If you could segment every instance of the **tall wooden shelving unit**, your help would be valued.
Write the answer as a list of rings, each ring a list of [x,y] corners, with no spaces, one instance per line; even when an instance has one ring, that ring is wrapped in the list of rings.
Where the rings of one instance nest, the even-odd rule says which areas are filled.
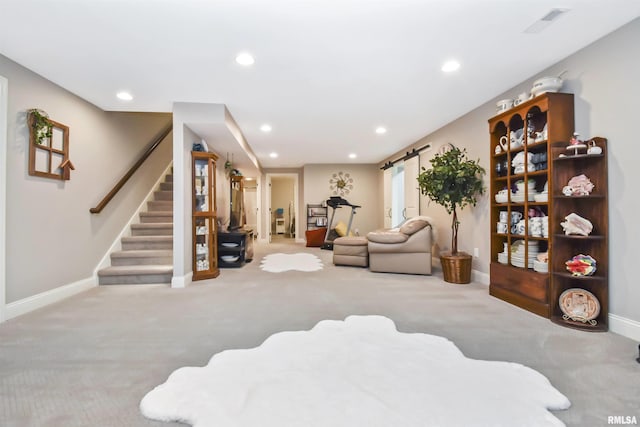
[[[552,169],[554,165],[550,158],[552,142],[569,141],[574,129],[574,106],[572,94],[554,93],[545,93],[497,115],[489,120],[491,160],[490,174],[491,198],[491,243],[490,294],[534,313],[549,318],[552,311],[550,274],[537,272],[528,267],[529,249],[530,242],[536,241],[540,252],[548,251],[550,260],[554,253],[550,231],[556,229],[551,201],[551,192],[554,187]],[[496,225],[499,220],[499,212],[505,210],[509,212],[519,212],[525,220],[526,230],[530,229],[528,214],[530,208],[538,209],[549,217],[549,235],[545,237],[532,237],[525,231],[524,235],[513,234],[510,229],[505,233],[497,233]],[[530,201],[528,185],[525,185],[525,196],[523,202],[514,202],[510,190],[508,202],[499,204],[493,198],[501,189],[512,189],[517,181],[527,182],[534,180],[536,191],[542,191],[546,183],[549,193],[549,199],[545,202]],[[547,153],[547,167],[543,169],[515,174],[512,165],[513,158],[521,152],[526,156],[542,153]],[[509,132],[524,129],[524,144],[516,148],[508,146],[506,151],[496,154],[496,149],[502,137],[511,137]],[[511,252],[512,245],[519,240],[524,240],[525,256],[524,267],[513,266]],[[498,254],[503,251],[505,244],[508,249],[508,259],[506,264],[498,263]],[[546,140],[535,140],[527,133],[542,132],[546,127],[547,136]]]
[[[565,316],[558,304],[552,304],[550,319],[556,323],[578,329],[592,331],[608,331],[608,204],[607,139],[597,137],[590,140],[603,150],[598,154],[588,154],[584,147],[576,154],[567,148],[567,143],[554,144],[552,148],[554,189],[552,194],[553,228],[552,242],[554,249],[554,255],[550,265],[552,284],[550,298],[551,302],[557,302],[564,291],[571,289],[583,289],[594,295],[599,302],[600,312],[596,318],[588,321],[575,320]],[[565,262],[578,254],[591,255],[596,261],[597,270],[592,276],[574,276],[566,270]],[[561,223],[569,213],[575,213],[588,220],[593,224],[593,230],[588,236],[564,234]],[[589,195],[579,196],[567,196],[562,193],[562,189],[571,178],[581,174],[585,174],[594,185],[594,189]]]
[[[215,174],[217,157],[214,153],[200,152],[192,152],[192,236],[193,258],[193,281],[214,278],[219,275],[217,247],[217,220],[216,197],[216,185]]]
[[[601,137],[590,140],[603,150],[598,154],[587,154],[586,146],[579,151],[567,148],[574,131],[574,106],[572,94],[546,93],[525,102],[490,119],[491,179],[491,243],[490,294],[567,327],[591,331],[606,331],[608,327],[608,226],[607,141]],[[567,318],[560,305],[560,297],[567,289],[587,290],[598,300],[600,311],[597,317],[589,321]],[[497,203],[493,197],[502,189],[512,189],[517,181],[530,182],[535,181],[535,190],[540,191],[547,185],[549,198],[545,201],[531,201],[526,184],[524,201],[515,202],[511,190],[507,203]],[[578,254],[590,255],[597,261],[597,270],[593,276],[573,276],[566,268],[566,262]],[[566,235],[561,224],[572,211],[593,223],[594,231],[588,236]],[[526,229],[523,235],[513,233],[510,228],[505,234],[496,232],[501,211],[522,213]],[[521,152],[526,157],[532,155],[546,155],[546,168],[516,174],[511,161]],[[593,192],[586,196],[567,196],[561,191],[571,178],[582,174],[586,175],[595,186]],[[548,251],[548,274],[535,271],[528,266],[529,242],[537,242],[540,252]],[[530,209],[542,211],[548,218],[548,236],[534,237],[528,233],[530,223],[528,213]],[[516,147],[508,146],[506,151],[495,152],[501,138],[510,136],[510,131],[524,129],[524,145]],[[513,265],[511,248],[518,239],[524,241],[525,261],[522,267]],[[541,132],[546,127],[547,136],[544,140],[528,138],[528,133]],[[498,263],[498,255],[507,246],[508,259],[506,263]]]

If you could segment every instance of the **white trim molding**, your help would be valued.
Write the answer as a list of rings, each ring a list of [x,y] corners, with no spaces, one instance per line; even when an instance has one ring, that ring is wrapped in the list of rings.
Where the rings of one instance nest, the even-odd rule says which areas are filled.
[[[97,277],[94,276],[84,279],[53,289],[7,304],[6,307],[6,320],[11,319],[62,300],[97,286]]]
[[[640,342],[640,322],[610,313],[609,316],[609,330],[614,333],[621,335],[636,341]]]
[[[174,275],[171,280],[171,288],[184,288],[192,283],[192,278],[193,272],[190,272],[185,275],[180,277]]]
[[[484,273],[474,269],[473,271],[472,269],[472,282],[476,282],[484,285],[489,286],[490,282],[490,276],[488,273]]]

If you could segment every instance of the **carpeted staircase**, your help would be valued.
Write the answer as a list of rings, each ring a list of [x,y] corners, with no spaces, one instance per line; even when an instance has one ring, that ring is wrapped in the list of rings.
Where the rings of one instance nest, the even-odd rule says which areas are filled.
[[[167,175],[154,194],[154,200],[147,203],[147,212],[140,212],[140,224],[131,224],[131,236],[123,237],[121,241],[122,250],[111,253],[111,266],[98,271],[99,285],[170,283],[173,271],[173,175]]]

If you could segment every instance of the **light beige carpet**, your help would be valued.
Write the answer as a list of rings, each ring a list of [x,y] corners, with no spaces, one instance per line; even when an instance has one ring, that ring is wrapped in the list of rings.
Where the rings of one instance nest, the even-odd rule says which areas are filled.
[[[510,361],[528,366],[545,375],[572,403],[571,409],[553,414],[570,426],[607,426],[607,416],[640,415],[638,388],[640,381],[640,365],[636,363],[637,343],[612,333],[587,333],[564,328],[489,296],[487,287],[481,284],[457,285],[445,283],[437,269],[434,277],[376,273],[358,267],[336,267],[331,264],[331,252],[296,244],[257,245],[254,261],[239,269],[224,269],[217,279],[198,282],[184,289],[171,289],[165,286],[112,286],[95,288],[57,304],[0,324],[0,425],[10,427],[162,426],[177,425],[148,420],[140,413],[139,402],[147,392],[166,380],[170,373],[183,366],[205,366],[212,355],[227,349],[256,347],[272,334],[283,331],[307,330],[324,319],[340,320],[354,314],[377,314],[392,319],[400,332],[419,332],[447,337],[467,356],[474,359]],[[324,269],[314,272],[289,271],[276,274],[262,272],[259,267],[263,255],[278,253],[313,253],[323,261]]]

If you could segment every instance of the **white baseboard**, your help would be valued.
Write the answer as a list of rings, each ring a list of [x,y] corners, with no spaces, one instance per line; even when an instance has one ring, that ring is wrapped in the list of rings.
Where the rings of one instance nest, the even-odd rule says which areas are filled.
[[[640,342],[640,322],[636,321],[613,314],[609,313],[609,329],[610,331],[626,337],[636,341]]]
[[[472,270],[472,281],[475,282],[480,283],[484,285],[489,286],[490,282],[490,276],[488,273],[484,273],[477,270]]]
[[[11,319],[62,300],[97,286],[97,276],[84,279],[53,289],[10,303],[5,306],[5,320]]]
[[[184,288],[192,283],[192,278],[193,274],[194,273],[190,272],[189,273],[183,276],[173,276],[171,280],[171,287],[174,288]]]

